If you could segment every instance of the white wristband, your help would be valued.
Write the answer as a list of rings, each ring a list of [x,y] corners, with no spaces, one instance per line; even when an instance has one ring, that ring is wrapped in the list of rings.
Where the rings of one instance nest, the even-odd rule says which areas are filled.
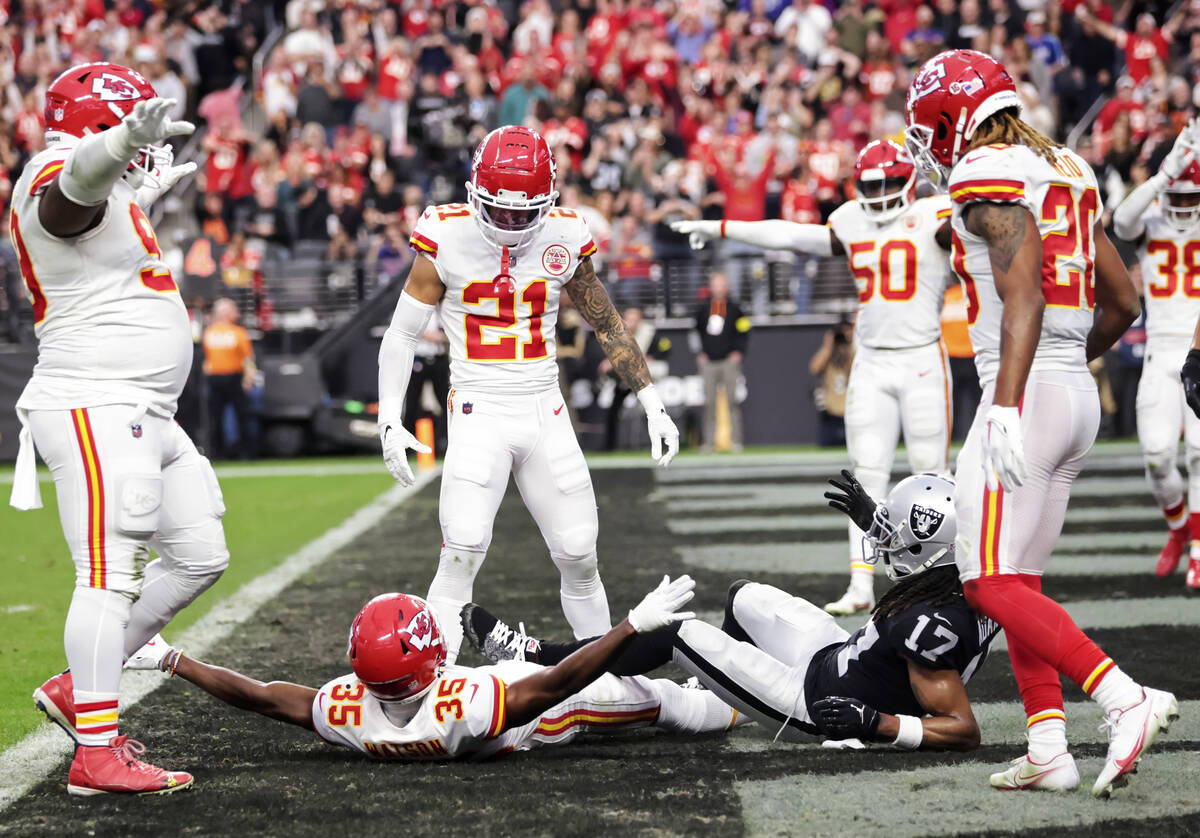
[[[919,717],[898,714],[899,728],[898,734],[892,745],[900,749],[907,750],[915,750],[919,748],[923,739],[923,726],[922,721]]]
[[[661,398],[658,394],[653,384],[650,384],[638,391],[636,395],[644,410],[648,416],[657,414],[665,411],[665,406]]]

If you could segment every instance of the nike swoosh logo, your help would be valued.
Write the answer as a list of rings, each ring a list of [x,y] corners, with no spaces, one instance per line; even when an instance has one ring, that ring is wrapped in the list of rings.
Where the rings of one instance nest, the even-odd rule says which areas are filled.
[[[554,415],[558,415],[562,410],[565,406],[565,403],[558,408],[553,411]]]
[[[964,164],[968,164],[976,161],[982,158],[983,155],[978,155],[971,157],[965,157],[961,162]]]
[[[924,377],[932,372],[932,370],[928,370],[918,373],[918,377]]]
[[[1055,769],[1051,768],[1030,774],[1026,774],[1022,771],[1018,772],[1014,779],[1018,785],[1027,785],[1035,782],[1042,777],[1052,772]]]

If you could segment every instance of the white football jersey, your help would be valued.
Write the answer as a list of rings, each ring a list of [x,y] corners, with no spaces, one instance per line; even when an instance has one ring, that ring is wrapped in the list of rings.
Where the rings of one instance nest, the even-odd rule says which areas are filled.
[[[902,215],[883,224],[871,220],[856,201],[848,201],[830,215],[828,223],[844,249],[859,292],[859,304],[855,326],[855,343],[873,349],[896,349],[922,346],[938,341],[941,335],[941,312],[945,291],[951,277],[946,253],[936,242],[935,233],[951,214],[950,199],[943,194],[916,200]]]
[[[414,229],[409,246],[433,262],[446,289],[439,310],[443,330],[448,338],[451,361],[451,384],[457,389],[516,394],[535,393],[559,387],[556,359],[556,325],[561,286],[572,278],[582,259],[595,253],[596,247],[581,216],[566,207],[551,210],[535,238],[518,252],[510,252],[509,274],[513,282],[494,282],[501,270],[501,251],[483,237],[473,216],[474,210],[462,203],[427,207]]]
[[[1173,344],[1190,341],[1200,312],[1200,226],[1181,233],[1165,219],[1160,201],[1156,201],[1143,216],[1144,240],[1139,252],[1144,288],[1147,342],[1151,344],[1163,341]]]
[[[1086,161],[1068,149],[1058,149],[1056,164],[1052,164],[1025,146],[993,145],[970,151],[952,168],[948,189],[954,205],[952,265],[963,284],[968,307],[968,325],[981,383],[993,382],[999,369],[1002,305],[996,290],[987,243],[966,230],[963,211],[971,202],[1020,203],[1032,213],[1043,241],[1042,288],[1046,303],[1033,369],[1075,371],[1086,367],[1086,339],[1093,322],[1095,245],[1091,234],[1102,209],[1095,175]]]
[[[319,690],[313,701],[312,716],[316,732],[328,742],[353,748],[380,759],[413,760],[445,760],[468,756],[485,757],[505,748],[505,743],[497,738],[504,726],[504,682],[486,669],[449,666],[406,720],[393,721],[384,710],[388,705],[371,695],[352,673],[331,681]],[[409,710],[409,705],[392,705],[395,712]]]
[[[10,230],[22,277],[33,301],[39,361],[17,405],[25,410],[94,407],[113,404],[143,405],[159,415],[172,416],[191,367],[193,347],[190,322],[180,294],[164,260],[152,226],[136,200],[134,189],[120,179],[112,188],[101,223],[79,236],[64,240],[48,233],[38,219],[40,195],[59,173],[70,149],[69,144],[57,144],[30,159],[13,190]]]

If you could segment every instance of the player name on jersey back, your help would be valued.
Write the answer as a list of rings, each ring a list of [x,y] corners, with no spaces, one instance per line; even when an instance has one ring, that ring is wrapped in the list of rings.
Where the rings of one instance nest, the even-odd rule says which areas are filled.
[[[1093,323],[1095,245],[1092,230],[1102,210],[1097,183],[1089,164],[1069,149],[1059,149],[1053,163],[1026,146],[992,145],[970,151],[952,169],[948,191],[954,204],[951,264],[963,285],[967,299],[969,332],[981,381],[986,384],[994,379],[998,371],[1002,313],[1002,303],[996,289],[987,242],[967,230],[964,211],[975,202],[1024,205],[1033,216],[1043,243],[1042,290],[1045,301],[1041,334],[1033,362],[1032,369],[1075,371],[1086,368],[1086,339]]]
[[[69,240],[57,237],[44,230],[38,215],[40,196],[59,173],[70,148],[58,144],[31,158],[14,187],[10,231],[20,270],[33,304],[39,357],[31,379],[17,405],[24,409],[60,409],[136,403],[164,416],[172,416],[191,367],[193,348],[188,314],[165,262],[152,226],[135,199],[135,191],[121,179],[113,187],[98,226]]]
[[[942,194],[917,200],[901,215],[883,224],[870,220],[857,201],[848,201],[832,213],[828,223],[843,246],[858,290],[859,305],[855,326],[855,340],[858,345],[876,349],[901,349],[927,345],[940,339],[942,306],[946,287],[951,278],[945,252],[936,242],[936,232],[951,215],[950,200]]]
[[[484,238],[469,206],[462,203],[427,207],[411,235],[410,247],[432,261],[446,290],[439,309],[442,326],[449,342],[452,387],[460,390],[520,394],[534,393],[559,387],[556,354],[556,323],[562,286],[571,279],[582,260],[597,251],[583,218],[570,209],[553,208],[530,243],[509,254],[509,279],[498,278],[502,270],[502,251]]]
[[[1200,229],[1195,227],[1183,233],[1165,219],[1161,199],[1153,204],[1142,218],[1144,226],[1144,240],[1139,252],[1144,290],[1147,343],[1187,344],[1191,339],[1200,311]]]

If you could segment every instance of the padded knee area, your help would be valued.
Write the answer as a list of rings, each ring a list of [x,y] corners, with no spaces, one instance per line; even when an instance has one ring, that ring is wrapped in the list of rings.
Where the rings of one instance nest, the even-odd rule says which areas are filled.
[[[488,523],[478,518],[473,518],[463,515],[458,515],[446,522],[443,528],[443,539],[446,546],[455,550],[469,552],[485,552],[489,543]]]
[[[1175,450],[1169,447],[1143,449],[1143,457],[1147,478],[1152,481],[1157,482],[1168,478],[1175,468]],[[1200,451],[1195,458],[1189,451],[1188,463],[1190,469],[1194,460],[1200,464]]]
[[[944,435],[924,436],[918,437],[914,432],[912,440],[906,440],[909,461],[912,471],[917,474],[925,472],[941,472],[945,470],[947,463],[946,437]]]
[[[585,560],[589,558],[595,560],[596,548],[598,536],[598,524],[594,521],[587,524],[568,529],[561,534],[559,549],[552,549],[552,554],[568,559],[574,559]]]

